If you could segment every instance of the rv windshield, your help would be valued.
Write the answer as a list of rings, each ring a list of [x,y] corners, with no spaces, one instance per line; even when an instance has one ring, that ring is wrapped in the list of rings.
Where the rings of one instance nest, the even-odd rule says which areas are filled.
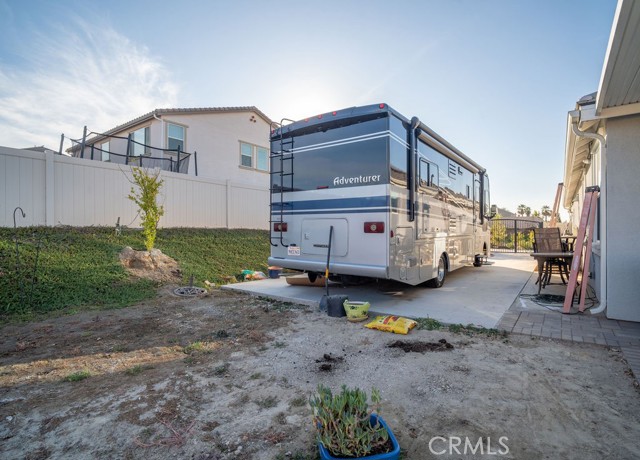
[[[281,159],[277,156],[273,157],[271,166],[272,176],[272,190],[296,191],[339,188],[383,184],[389,183],[389,173],[387,163],[388,137],[388,117],[367,120],[353,119],[341,124],[323,124],[312,126],[313,129],[295,130],[281,142],[279,138],[272,140],[271,151],[275,153],[285,149],[294,151],[292,160]]]

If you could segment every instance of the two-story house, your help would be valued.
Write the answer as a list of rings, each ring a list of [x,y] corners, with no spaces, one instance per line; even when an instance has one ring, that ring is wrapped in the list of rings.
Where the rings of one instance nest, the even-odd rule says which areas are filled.
[[[209,178],[230,180],[236,182],[268,187],[269,155],[269,132],[271,120],[255,106],[244,107],[190,108],[157,109],[102,133],[91,133],[75,141],[74,146],[68,150],[73,156],[107,162],[140,165]]]

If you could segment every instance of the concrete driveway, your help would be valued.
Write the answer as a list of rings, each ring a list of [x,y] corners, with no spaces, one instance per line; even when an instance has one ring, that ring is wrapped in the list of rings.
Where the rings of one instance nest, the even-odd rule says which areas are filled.
[[[449,273],[444,286],[438,289],[432,289],[420,286],[414,287],[395,282],[381,281],[359,286],[344,287],[339,284],[330,284],[330,295],[347,295],[350,300],[370,301],[371,305],[370,314],[390,314],[416,318],[432,318],[446,324],[472,324],[494,329],[504,313],[513,303],[531,275],[535,265],[534,260],[527,254],[495,254],[490,259],[491,265],[485,265],[479,268],[467,267]],[[223,288],[290,302],[318,306],[321,298],[325,293],[325,288],[309,286],[295,286],[287,284],[285,278],[238,283],[224,286]]]

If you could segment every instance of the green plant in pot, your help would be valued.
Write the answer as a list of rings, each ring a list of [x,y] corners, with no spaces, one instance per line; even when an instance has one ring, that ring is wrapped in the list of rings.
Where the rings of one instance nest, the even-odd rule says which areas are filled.
[[[394,460],[399,459],[400,448],[395,437],[379,414],[380,400],[380,392],[372,387],[370,408],[366,392],[358,388],[350,389],[343,385],[340,393],[334,395],[329,388],[319,385],[317,392],[310,400],[310,404],[313,411],[313,420],[317,433],[317,437],[321,460],[341,459]]]

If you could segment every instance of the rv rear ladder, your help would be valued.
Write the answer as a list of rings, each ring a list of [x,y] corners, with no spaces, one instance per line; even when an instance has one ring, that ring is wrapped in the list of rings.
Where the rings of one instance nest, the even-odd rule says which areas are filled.
[[[283,119],[280,124],[272,124],[272,132],[280,131],[280,148],[278,152],[271,152],[270,159],[270,186],[269,190],[270,200],[270,218],[269,222],[270,232],[270,244],[275,247],[279,246],[272,241],[277,238],[281,246],[287,247],[283,240],[283,236],[282,225],[278,226],[275,224],[284,224],[284,207],[292,208],[292,203],[284,201],[285,182],[285,178],[289,178],[288,190],[293,192],[293,161],[294,157],[293,150],[294,140],[292,136],[285,140],[283,136],[284,132],[283,127],[284,122],[293,122],[293,120]],[[277,193],[279,200],[273,198]],[[274,169],[277,164],[279,169]]]

